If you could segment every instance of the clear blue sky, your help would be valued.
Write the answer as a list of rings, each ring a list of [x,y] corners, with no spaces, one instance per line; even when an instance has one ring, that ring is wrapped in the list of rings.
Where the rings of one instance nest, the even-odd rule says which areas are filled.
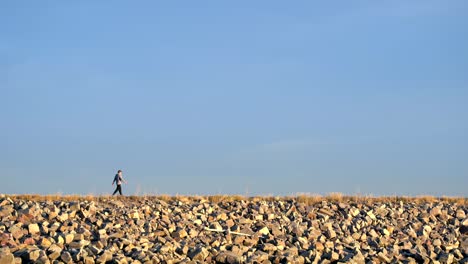
[[[128,194],[213,194],[224,193],[289,195],[300,192],[324,194],[334,192],[382,195],[468,195],[468,2],[463,0],[445,1],[291,1],[260,1],[2,1],[0,7],[0,193],[103,194],[113,191],[110,184],[117,169],[122,169],[129,183],[123,190]]]

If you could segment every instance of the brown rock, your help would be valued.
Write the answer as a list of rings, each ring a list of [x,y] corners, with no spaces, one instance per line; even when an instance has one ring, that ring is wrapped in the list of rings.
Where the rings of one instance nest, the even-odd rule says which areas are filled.
[[[72,257],[70,253],[66,251],[64,251],[61,255],[61,257],[60,255],[62,261],[65,263],[72,263],[73,261]]]
[[[68,244],[69,248],[75,249],[79,249],[90,244],[90,242],[85,240],[80,240],[82,241],[74,241]]]
[[[42,256],[38,258],[35,262],[35,263],[40,264],[50,264],[50,261],[48,257],[46,256]]]
[[[243,260],[242,255],[238,254],[229,251],[225,251],[220,253],[216,256],[215,260],[220,263],[237,264],[243,263]]]
[[[87,264],[94,264],[95,262],[93,258],[91,257],[85,257],[84,259],[84,263]]]
[[[392,259],[387,256],[387,255],[382,252],[380,252],[376,255],[378,256],[380,260],[384,261],[386,263],[390,263]]]
[[[324,249],[324,245],[320,242],[316,242],[315,245],[316,250],[319,251],[323,251]]]
[[[274,245],[270,243],[266,243],[261,245],[261,250],[265,252],[269,252],[272,253],[277,250],[277,247]]]
[[[56,259],[60,256],[62,249],[62,248],[55,244],[52,244],[47,250],[46,252],[50,260],[52,260],[52,261]]]
[[[108,251],[104,251],[102,255],[97,258],[96,263],[106,263],[108,261],[112,260],[112,253]]]
[[[336,233],[333,229],[329,228],[331,229],[328,229],[326,233],[328,238],[331,239],[335,238],[336,237]]]
[[[178,230],[173,233],[173,237],[176,238],[180,238],[178,239],[184,238],[188,236],[188,234],[185,229],[181,229],[179,230]]]
[[[254,252],[251,258],[251,261],[257,263],[263,263],[264,261],[268,261],[269,257],[269,254],[265,252],[258,250]]]
[[[36,244],[36,240],[35,242],[34,238],[28,237],[30,238],[26,238],[23,242],[23,244],[28,245],[34,245]]]
[[[208,250],[203,247],[198,247],[189,252],[188,255],[192,260],[200,261],[202,262],[207,258],[209,254]]]
[[[334,214],[334,212],[330,210],[324,208],[320,208],[318,212],[325,215],[329,216],[333,216]]]

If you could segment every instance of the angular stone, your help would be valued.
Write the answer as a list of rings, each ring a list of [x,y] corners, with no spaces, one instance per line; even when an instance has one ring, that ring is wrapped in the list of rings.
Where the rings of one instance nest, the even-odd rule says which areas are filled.
[[[84,240],[84,235],[82,234],[74,234],[73,240],[75,241],[79,241]]]
[[[72,263],[73,261],[72,257],[70,253],[66,251],[64,251],[63,253],[62,251],[61,257],[60,255],[62,261],[65,263]]]
[[[456,217],[459,219],[464,219],[466,216],[465,211],[462,209],[458,209],[456,212]]]
[[[360,210],[356,208],[350,208],[350,209],[349,211],[352,216],[355,217],[360,214]]]
[[[35,245],[36,245],[36,242],[34,238],[30,237],[29,237],[25,239],[24,238],[23,244],[28,245],[32,245],[30,246]]]
[[[140,219],[140,213],[139,215],[138,211],[134,211],[130,213],[129,213],[128,217],[134,219]]]
[[[443,254],[440,254],[437,260],[441,263],[445,263],[449,264],[453,263],[454,259],[454,255],[450,253],[449,254],[445,253],[441,253]]]
[[[256,232],[263,235],[267,235],[271,233],[270,232],[268,228],[269,227],[264,226],[266,227],[264,227],[257,231],[259,232]]]
[[[391,233],[390,232],[388,229],[384,228],[383,230],[382,228],[382,233],[386,236],[390,236]]]
[[[108,235],[107,234],[107,230],[105,229],[100,229],[99,228],[98,233],[100,237]]]
[[[268,261],[269,257],[269,254],[265,252],[257,250],[258,251],[255,251],[251,257],[251,261],[257,263],[263,263],[264,261]]]
[[[66,234],[64,237],[64,240],[66,244],[70,244],[74,239],[74,234],[68,233],[70,234]]]
[[[15,262],[15,258],[14,256],[9,250],[5,249],[0,249],[0,264],[14,264]]]
[[[373,229],[372,228],[369,232],[369,235],[374,238],[380,237],[379,236],[375,230]]]
[[[104,253],[97,258],[96,263],[106,263],[108,261],[112,260],[112,253],[108,252],[110,251],[105,251]]]
[[[40,250],[32,250],[28,252],[28,254],[27,258],[29,261],[36,262],[36,261],[40,256]]]
[[[173,233],[173,237],[176,238],[180,238],[178,239],[184,238],[188,236],[188,234],[185,229],[181,229],[179,230],[178,230]]]
[[[56,240],[58,242],[56,243],[62,245],[66,242],[65,241],[63,236],[58,236]]]
[[[437,216],[441,214],[441,209],[439,207],[435,207],[430,210],[430,214],[433,216]]]
[[[223,229],[223,227],[217,222],[212,223],[209,227],[211,229],[217,230],[218,231],[222,231]]]
[[[40,230],[38,224],[34,224],[36,223],[32,224],[29,224],[28,226],[28,230],[30,234],[36,234],[40,232]]]
[[[68,213],[61,213],[57,218],[57,220],[61,221],[59,222],[64,222],[68,220],[69,218],[69,217]]]
[[[23,237],[24,235],[23,229],[20,227],[15,225],[11,227],[10,230],[9,230],[12,235],[15,239],[19,239]]]
[[[80,240],[82,241],[74,241],[70,243],[69,244],[69,248],[75,249],[79,249],[84,247],[90,244],[90,242],[85,240]]]
[[[265,252],[273,252],[277,250],[277,247],[274,245],[270,243],[266,243],[261,245],[261,250]]]
[[[43,237],[39,242],[42,248],[47,248],[51,246],[52,242],[47,238]]]
[[[326,233],[328,238],[331,239],[335,238],[336,236],[336,232],[332,229],[328,229]]]
[[[50,264],[50,261],[48,257],[46,256],[42,256],[38,258],[35,262],[35,263],[40,264]]]
[[[336,252],[332,252],[330,258],[331,261],[337,261],[339,258],[339,254]]]
[[[380,252],[376,255],[378,256],[380,260],[384,261],[386,263],[390,263],[392,259],[387,256],[387,255],[382,252]]]
[[[83,261],[84,261],[85,264],[94,264],[95,262],[93,257],[88,257],[90,256],[86,257],[85,257]]]
[[[208,257],[209,253],[207,249],[203,247],[198,247],[188,253],[188,255],[192,260],[199,261],[203,262]]]
[[[94,245],[91,245],[86,248],[95,256],[98,255],[101,251],[101,249],[100,249]]]
[[[228,251],[223,251],[225,252],[221,252],[216,256],[215,260],[219,263],[236,264],[244,263],[243,262],[243,260],[242,255],[238,254]]]
[[[371,210],[366,213],[368,217],[369,216],[372,220],[376,220],[376,216],[374,214],[372,210]]]
[[[50,260],[52,260],[52,261],[56,259],[60,256],[62,249],[62,248],[55,244],[52,244],[47,250],[47,254]]]
[[[323,251],[324,249],[324,245],[320,242],[315,242],[315,247],[317,251]]]
[[[468,226],[468,218],[466,218],[462,221],[461,225],[464,226]]]
[[[333,216],[334,214],[335,213],[330,210],[324,208],[320,208],[318,212],[325,215],[329,216]]]

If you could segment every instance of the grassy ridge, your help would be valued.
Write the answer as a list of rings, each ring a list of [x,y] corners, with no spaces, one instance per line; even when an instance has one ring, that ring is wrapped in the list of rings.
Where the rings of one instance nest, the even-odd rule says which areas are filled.
[[[118,199],[122,201],[134,201],[148,199],[156,199],[168,202],[172,201],[191,202],[209,201],[214,203],[238,201],[264,201],[287,200],[293,200],[299,203],[304,203],[310,205],[316,204],[323,201],[340,202],[350,202],[367,204],[374,203],[399,202],[410,203],[433,203],[438,202],[455,203],[459,205],[468,205],[468,197],[439,197],[426,195],[422,196],[364,196],[354,195],[350,196],[339,193],[331,193],[327,195],[317,195],[301,194],[289,196],[255,196],[233,195],[217,195],[203,196],[195,195],[191,196],[181,195],[152,195],[130,196],[114,196],[104,195],[100,196],[90,195],[41,195],[35,194],[13,195],[4,195],[13,200],[22,199],[20,200],[43,201],[103,201],[111,199]]]

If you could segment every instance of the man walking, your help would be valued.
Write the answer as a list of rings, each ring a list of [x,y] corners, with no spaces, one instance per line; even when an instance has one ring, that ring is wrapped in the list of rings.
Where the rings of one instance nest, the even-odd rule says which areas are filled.
[[[124,183],[128,183],[123,179],[122,175],[122,171],[120,170],[118,170],[117,174],[116,174],[112,183],[113,186],[115,182],[116,184],[116,188],[112,195],[114,195],[118,192],[117,191],[122,195],[122,187],[121,189],[122,182]]]

